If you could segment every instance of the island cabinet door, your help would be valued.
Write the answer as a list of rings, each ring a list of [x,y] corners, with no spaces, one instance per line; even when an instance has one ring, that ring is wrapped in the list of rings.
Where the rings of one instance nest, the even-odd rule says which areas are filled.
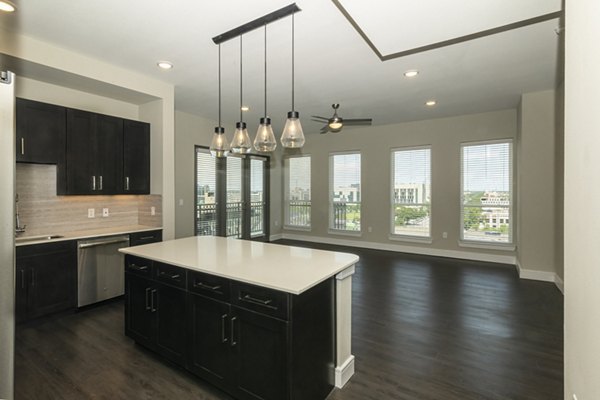
[[[189,332],[189,338],[188,369],[198,376],[216,385],[224,388],[227,380],[230,362],[230,308],[229,304],[202,296],[189,293],[189,319],[190,323]]]
[[[172,361],[180,365],[185,366],[186,352],[186,330],[187,326],[186,319],[186,292],[181,289],[161,284],[155,283],[155,288],[152,292],[152,300],[153,310],[156,320],[156,346],[157,352]]]
[[[234,306],[231,306],[231,326],[232,372],[232,377],[237,397],[241,399],[280,400],[289,398],[289,389],[288,346],[289,342],[288,333],[288,322]]]
[[[126,301],[125,306],[125,334],[130,337],[140,344],[152,348],[155,341],[155,331],[152,298],[154,288],[153,283],[149,280],[134,274],[127,272],[125,275],[125,289],[126,293],[125,297]]]

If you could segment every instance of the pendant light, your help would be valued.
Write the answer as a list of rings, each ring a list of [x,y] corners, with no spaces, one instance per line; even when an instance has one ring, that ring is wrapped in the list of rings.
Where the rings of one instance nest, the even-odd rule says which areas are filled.
[[[295,13],[292,13],[292,111],[287,112],[287,119],[280,139],[283,147],[286,148],[302,148],[305,142],[305,139],[299,117],[299,112],[295,111],[294,102],[294,60],[295,62],[294,53],[294,17]]]
[[[267,25],[265,22],[264,28],[265,32],[264,37],[264,42],[265,46],[264,53],[264,70],[265,74],[264,89],[264,104],[265,112],[264,117],[260,118],[260,123],[254,143],[255,149],[260,152],[271,152],[275,150],[277,146],[277,144],[271,124],[271,120],[267,115]]]
[[[210,152],[212,156],[220,158],[228,155],[230,148],[229,144],[226,138],[224,129],[221,125],[221,46],[219,43],[218,62],[218,125],[219,126],[215,127],[214,133],[210,147]]]
[[[231,152],[239,154],[246,154],[250,152],[252,148],[252,143],[249,136],[246,128],[246,124],[243,120],[243,109],[242,111],[243,103],[243,63],[242,65],[243,54],[242,35],[240,35],[240,121],[236,123],[236,130],[235,130],[231,145]]]

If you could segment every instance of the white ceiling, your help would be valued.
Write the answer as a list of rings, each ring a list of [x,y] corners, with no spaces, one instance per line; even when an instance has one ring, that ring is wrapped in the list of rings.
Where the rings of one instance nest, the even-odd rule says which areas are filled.
[[[331,0],[297,0],[302,11],[296,16],[296,108],[301,114],[305,133],[317,133],[321,125],[310,121],[310,115],[331,115],[331,103],[342,103],[338,114],[347,118],[371,117],[378,125],[517,107],[521,93],[555,88],[557,79],[558,37],[554,31],[560,23],[557,19],[446,47],[382,62]],[[0,26],[176,85],[176,109],[212,119],[217,118],[217,47],[210,38],[289,4],[291,0],[217,1],[185,0],[85,0],[20,0],[17,14],[0,16]],[[451,2],[444,0],[410,1],[401,0],[339,1],[384,55],[546,14],[560,9],[560,0],[462,0]],[[276,132],[282,128],[286,113],[291,107],[291,20],[287,18],[268,25],[268,114],[272,117]],[[252,130],[263,113],[263,29],[244,35],[244,103],[252,108],[244,117]],[[239,119],[239,41],[235,39],[222,44],[223,120],[233,122]],[[159,71],[156,65],[157,60],[169,60],[176,66],[170,71]],[[421,73],[414,79],[404,78],[403,71],[417,68]],[[432,97],[439,102],[435,108],[424,107],[424,102]]]

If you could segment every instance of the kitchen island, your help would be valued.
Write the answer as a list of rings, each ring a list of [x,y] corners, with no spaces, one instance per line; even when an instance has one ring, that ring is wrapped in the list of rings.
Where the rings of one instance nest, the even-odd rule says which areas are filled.
[[[126,255],[126,334],[137,342],[241,399],[313,400],[325,398],[334,386],[342,387],[354,373],[354,358],[351,353],[351,294],[352,276],[358,257],[351,254],[216,237],[189,237],[181,239],[121,249]]]

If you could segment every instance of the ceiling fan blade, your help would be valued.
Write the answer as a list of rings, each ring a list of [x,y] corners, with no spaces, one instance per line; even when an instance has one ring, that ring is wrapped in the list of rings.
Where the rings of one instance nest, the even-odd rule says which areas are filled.
[[[344,125],[371,125],[372,123],[372,119],[370,118],[366,118],[364,119],[344,119]]]
[[[321,134],[324,134],[329,132],[329,127],[330,126],[326,125],[322,127],[320,131]]]
[[[320,119],[326,121],[330,120],[329,119],[329,118],[318,116],[313,116],[315,115],[311,116],[311,118]]]

